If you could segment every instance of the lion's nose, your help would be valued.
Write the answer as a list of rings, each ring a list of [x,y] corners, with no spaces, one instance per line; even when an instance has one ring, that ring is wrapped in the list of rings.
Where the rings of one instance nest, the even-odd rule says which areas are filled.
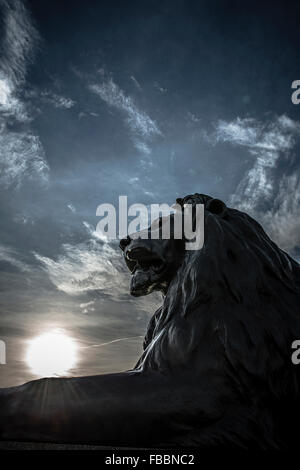
[[[124,251],[126,247],[130,244],[131,240],[132,239],[128,236],[124,238],[120,240],[120,241],[119,245],[122,251]]]

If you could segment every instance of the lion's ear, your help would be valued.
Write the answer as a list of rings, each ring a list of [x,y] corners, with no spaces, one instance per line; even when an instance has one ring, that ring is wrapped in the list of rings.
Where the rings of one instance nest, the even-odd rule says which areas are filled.
[[[218,199],[212,199],[208,201],[206,205],[206,209],[210,212],[217,215],[221,217],[223,217],[225,216],[227,211],[227,207],[225,203],[222,201]]]

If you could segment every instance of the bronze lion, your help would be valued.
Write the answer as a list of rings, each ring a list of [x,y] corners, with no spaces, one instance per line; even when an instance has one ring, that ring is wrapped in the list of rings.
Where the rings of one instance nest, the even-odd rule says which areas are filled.
[[[130,371],[114,374],[75,378],[46,378],[0,391],[0,435],[2,439],[66,442],[89,442],[112,446],[157,447],[196,446],[200,448],[286,448],[295,445],[297,436],[295,432],[299,411],[299,372],[291,360],[291,343],[300,337],[300,265],[273,243],[258,223],[246,214],[228,207],[221,201],[202,194],[195,194],[176,201],[183,206],[187,204],[205,204],[205,238],[202,250],[186,251],[183,240],[147,240],[127,237],[121,241],[120,245],[131,274],[131,294],[144,295],[156,290],[163,291],[163,304],[150,320],[144,342],[144,351],[136,366]]]

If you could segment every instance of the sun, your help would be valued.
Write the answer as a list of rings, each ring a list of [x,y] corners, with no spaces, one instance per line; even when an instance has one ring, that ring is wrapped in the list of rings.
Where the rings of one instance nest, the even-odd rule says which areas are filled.
[[[25,360],[28,365],[34,374],[40,377],[47,377],[64,375],[77,363],[77,346],[74,340],[68,336],[61,330],[52,330],[32,339],[29,344]]]

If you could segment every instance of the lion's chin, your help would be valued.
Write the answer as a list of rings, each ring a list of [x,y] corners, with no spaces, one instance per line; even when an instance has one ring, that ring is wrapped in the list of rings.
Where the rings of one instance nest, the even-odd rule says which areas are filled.
[[[149,268],[148,270],[142,269],[136,269],[132,275],[131,279],[130,290],[130,294],[136,297],[148,295],[154,291],[161,291],[164,295],[167,292],[169,284],[164,275],[159,275],[153,269]]]
[[[159,281],[159,277],[154,274],[151,269],[146,270],[140,269],[136,269],[131,278],[130,294],[137,297],[149,294],[155,290]]]

